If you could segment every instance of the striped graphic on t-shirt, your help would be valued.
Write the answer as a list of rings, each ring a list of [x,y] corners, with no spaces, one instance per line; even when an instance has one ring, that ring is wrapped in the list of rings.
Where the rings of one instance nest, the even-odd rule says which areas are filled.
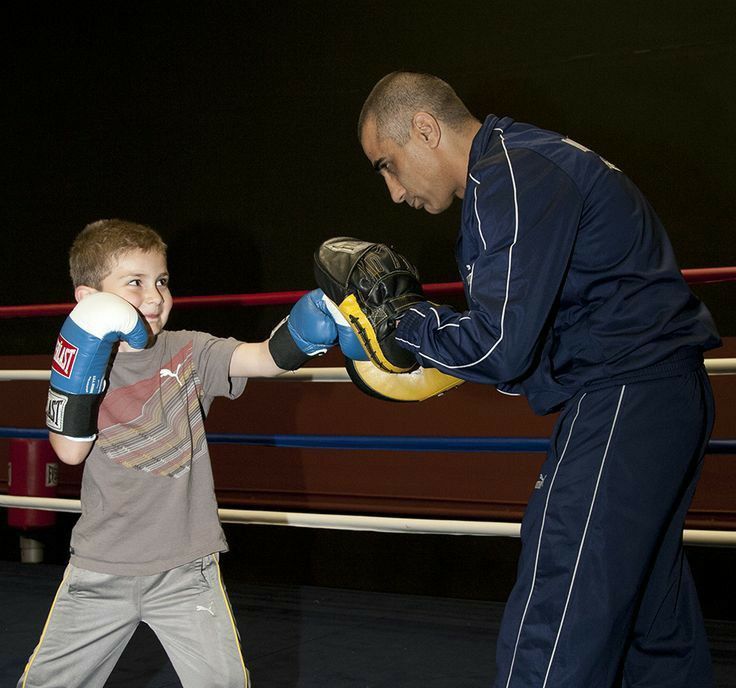
[[[121,466],[163,476],[178,478],[190,470],[191,462],[203,455],[205,447],[205,431],[199,397],[201,385],[193,365],[191,342],[163,365],[156,375],[128,386],[115,389],[108,393],[100,409],[98,444],[108,458]]]

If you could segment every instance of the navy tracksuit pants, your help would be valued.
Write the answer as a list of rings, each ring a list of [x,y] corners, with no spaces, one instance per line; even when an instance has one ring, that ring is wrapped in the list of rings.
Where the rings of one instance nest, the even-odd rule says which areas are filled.
[[[517,581],[506,606],[497,645],[497,688],[713,688],[712,666],[698,598],[680,540],[685,516],[693,495],[713,422],[712,392],[702,363],[692,364],[684,372],[654,379],[631,379],[614,386],[579,392],[566,406],[559,417],[548,454],[522,524],[522,547]]]

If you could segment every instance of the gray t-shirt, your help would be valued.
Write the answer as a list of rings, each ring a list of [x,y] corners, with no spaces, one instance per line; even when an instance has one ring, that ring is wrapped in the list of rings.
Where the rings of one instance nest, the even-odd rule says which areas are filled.
[[[204,419],[215,396],[235,398],[244,392],[246,378],[228,378],[230,359],[239,342],[234,339],[220,339],[204,333],[186,331],[160,332],[153,347],[140,352],[116,353],[110,374],[108,388],[98,414],[98,437],[85,463],[81,489],[82,514],[71,534],[71,563],[80,568],[117,575],[148,575],[165,571],[214,552],[228,550],[218,516],[210,459],[205,434]]]

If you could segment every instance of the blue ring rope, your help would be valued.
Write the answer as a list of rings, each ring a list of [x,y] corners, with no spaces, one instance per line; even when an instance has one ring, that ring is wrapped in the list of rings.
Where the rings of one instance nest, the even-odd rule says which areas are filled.
[[[511,437],[433,437],[407,436],[350,436],[328,435],[247,435],[231,433],[207,433],[207,439],[210,444],[236,444],[246,446],[267,446],[289,448],[309,448],[359,450],[466,452],[546,452],[549,446],[549,440],[545,438]],[[49,433],[46,429],[0,427],[0,438],[46,439]],[[736,454],[736,439],[710,440],[707,449],[707,454]]]

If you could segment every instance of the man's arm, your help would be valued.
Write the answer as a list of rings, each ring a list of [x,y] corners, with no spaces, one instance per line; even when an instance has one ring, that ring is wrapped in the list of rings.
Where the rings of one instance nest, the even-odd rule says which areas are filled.
[[[575,185],[561,170],[538,154],[527,150],[511,150],[506,164],[498,167],[494,173],[484,175],[475,189],[468,189],[475,196],[477,224],[471,229],[477,232],[481,251],[474,263],[468,280],[469,310],[460,313],[448,307],[427,303],[415,304],[400,322],[396,335],[397,343],[414,352],[421,365],[435,367],[446,373],[468,380],[493,384],[511,381],[524,375],[533,363],[543,339],[567,270],[582,210],[582,200]]]

